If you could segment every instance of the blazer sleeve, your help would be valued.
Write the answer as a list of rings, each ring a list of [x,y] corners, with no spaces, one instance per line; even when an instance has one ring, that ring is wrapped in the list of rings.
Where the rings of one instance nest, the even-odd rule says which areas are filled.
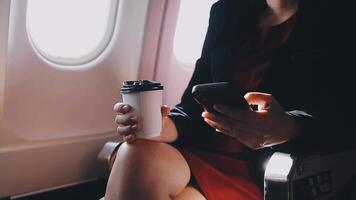
[[[273,148],[284,148],[288,145],[294,152],[301,153],[317,152],[324,153],[347,150],[356,148],[356,144],[352,136],[355,134],[355,117],[356,113],[354,89],[356,84],[356,80],[352,71],[355,66],[354,56],[351,50],[355,45],[355,36],[351,34],[353,28],[349,25],[354,17],[344,16],[350,14],[342,9],[336,10],[333,2],[324,2],[326,11],[323,17],[325,24],[323,34],[319,36],[324,38],[324,44],[327,52],[318,64],[317,70],[313,72],[313,78],[312,82],[314,89],[310,94],[304,96],[304,102],[309,102],[303,107],[298,107],[294,110],[290,110],[288,113],[293,116],[297,123],[299,134],[293,139],[285,145],[278,145]],[[336,15],[336,11],[343,12]]]
[[[329,153],[351,149],[355,149],[356,146],[353,135],[355,132],[354,121],[356,112],[354,106],[346,102],[344,102],[355,98],[353,97],[347,97],[352,90],[345,90],[346,88],[338,84],[334,84],[332,89],[326,89],[319,95],[317,99],[314,99],[314,108],[306,109],[302,108],[286,112],[291,115],[295,120],[298,128],[298,132],[297,136],[287,143],[286,146],[292,145],[292,148],[287,148],[296,153],[308,153],[312,152],[321,153]]]
[[[170,113],[169,116],[174,122],[178,131],[178,138],[175,143],[182,146],[192,146],[190,145],[198,146],[203,145],[204,142],[215,135],[215,130],[205,123],[201,115],[203,109],[193,98],[191,94],[192,88],[195,84],[207,83],[212,82],[211,66],[210,59],[210,50],[213,43],[215,39],[215,25],[214,21],[215,9],[214,4],[210,12],[209,24],[201,56],[196,63],[194,72],[188,85],[184,92],[180,103],[173,108]]]

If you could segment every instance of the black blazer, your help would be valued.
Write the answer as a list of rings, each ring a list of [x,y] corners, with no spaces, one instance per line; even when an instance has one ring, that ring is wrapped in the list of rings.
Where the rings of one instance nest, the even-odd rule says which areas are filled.
[[[350,92],[355,84],[355,78],[350,78],[351,68],[355,66],[354,62],[350,62],[352,57],[348,48],[351,43],[351,39],[344,30],[349,30],[343,18],[342,10],[338,10],[332,2],[327,0],[300,0],[295,27],[285,44],[276,51],[273,57],[269,68],[257,91],[270,93],[277,99],[287,112],[291,114],[296,119],[299,129],[298,137],[287,143],[255,151],[249,150],[248,159],[251,164],[251,169],[259,172],[259,178],[261,178],[262,162],[275,151],[302,153],[313,151],[322,152],[341,147],[349,147],[354,146],[350,139],[352,134],[356,134],[353,127],[354,107],[347,107],[351,99],[345,92]],[[201,116],[203,109],[194,100],[191,95],[191,89],[195,84],[219,81],[229,81],[230,77],[226,70],[228,61],[242,45],[249,32],[258,29],[257,24],[259,9],[250,4],[251,0],[221,0],[213,5],[210,14],[209,26],[203,48],[201,58],[197,61],[195,70],[179,104],[172,109],[170,116],[176,124],[179,134],[176,145],[195,148],[204,148],[209,149],[206,144],[222,135],[206,124]],[[335,9],[341,12],[336,14]]]

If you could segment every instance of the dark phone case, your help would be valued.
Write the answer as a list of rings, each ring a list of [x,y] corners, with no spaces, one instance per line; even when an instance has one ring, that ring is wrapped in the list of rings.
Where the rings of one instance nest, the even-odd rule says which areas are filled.
[[[192,95],[194,99],[208,111],[216,113],[217,112],[213,109],[213,105],[217,104],[221,104],[226,105],[244,110],[250,110],[250,107],[244,97],[244,95],[247,93],[241,88],[233,85],[227,82],[220,82],[216,83],[212,83],[202,84],[195,85],[192,89]]]

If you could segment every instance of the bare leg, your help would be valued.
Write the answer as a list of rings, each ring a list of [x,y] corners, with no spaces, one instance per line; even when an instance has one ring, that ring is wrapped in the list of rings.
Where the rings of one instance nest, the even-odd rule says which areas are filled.
[[[190,177],[190,171],[187,163],[178,150],[167,144],[143,140],[139,140],[131,144],[124,144],[119,148],[115,162],[110,175],[106,192],[105,200],[139,200],[143,199],[148,200],[174,199],[182,194],[186,194],[184,189],[188,184]]]
[[[206,200],[206,198],[201,194],[199,190],[194,187],[194,186],[189,185],[184,188],[184,190],[173,200]]]

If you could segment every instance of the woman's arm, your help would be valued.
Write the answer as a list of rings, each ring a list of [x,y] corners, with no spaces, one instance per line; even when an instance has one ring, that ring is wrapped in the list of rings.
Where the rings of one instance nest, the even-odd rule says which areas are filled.
[[[197,84],[204,83],[208,83],[213,81],[212,79],[210,57],[210,50],[213,43],[216,38],[215,27],[216,24],[215,19],[215,14],[216,4],[214,4],[210,12],[209,26],[204,43],[202,53],[200,59],[197,60],[194,72],[190,81],[181,99],[181,102],[172,109],[169,115],[169,117],[175,125],[178,132],[179,133],[176,141],[175,142],[180,145],[199,145],[204,142],[204,139],[215,136],[215,131],[204,122],[201,116],[203,109],[193,98],[191,94],[192,87]],[[167,129],[172,129],[169,124],[173,124],[167,120]]]

